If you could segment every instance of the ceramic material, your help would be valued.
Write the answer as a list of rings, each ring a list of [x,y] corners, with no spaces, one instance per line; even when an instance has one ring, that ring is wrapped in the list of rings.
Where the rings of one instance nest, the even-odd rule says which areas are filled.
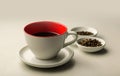
[[[23,47],[20,51],[19,54],[19,55],[21,59],[25,64],[36,67],[43,68],[49,68],[56,67],[62,65],[66,63],[73,57],[74,53],[73,51],[66,48],[61,49],[61,50],[55,58],[46,60],[41,60],[35,57],[35,56],[31,51],[28,46]]]
[[[82,37],[77,40],[76,44],[81,51],[90,52],[95,52],[100,50],[104,48],[105,44],[105,41],[103,39],[95,37],[85,36],[86,37]],[[90,39],[88,38],[92,39],[96,39],[101,42],[102,45],[101,46],[93,47],[88,47],[78,44],[78,40],[79,41],[83,39],[85,38]]]
[[[67,31],[67,27],[62,24],[56,22],[48,21],[39,21],[41,22],[37,22],[31,23],[26,26],[25,26],[24,30],[25,34],[25,36],[28,46],[36,57],[40,59],[50,59],[56,56],[61,49],[73,43],[77,40],[77,35],[74,33],[68,33]],[[54,32],[58,34],[57,36],[49,36],[47,37],[37,36],[31,35],[38,32]],[[69,42],[65,43],[65,39],[70,35],[74,36],[74,39]]]
[[[84,26],[80,26],[82,27],[76,27],[71,29],[71,31],[74,31],[75,33],[81,31],[87,31],[93,33],[93,35],[78,35],[78,39],[83,36],[96,36],[98,32],[97,31],[95,28]]]

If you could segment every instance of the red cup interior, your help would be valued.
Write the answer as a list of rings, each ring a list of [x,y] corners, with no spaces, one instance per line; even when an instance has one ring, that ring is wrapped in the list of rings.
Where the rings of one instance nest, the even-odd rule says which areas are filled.
[[[56,22],[46,21],[40,21],[42,22],[37,22],[31,23],[26,26],[25,26],[24,30],[27,34],[31,34],[31,35],[38,32],[52,32],[56,33],[60,35],[64,34],[67,30],[67,28],[62,24]]]

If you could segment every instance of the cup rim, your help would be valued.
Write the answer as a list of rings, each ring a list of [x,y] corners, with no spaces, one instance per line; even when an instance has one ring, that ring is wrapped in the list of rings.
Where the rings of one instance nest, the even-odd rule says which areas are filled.
[[[24,27],[24,30],[25,34],[35,37],[43,38],[56,37],[63,35],[67,33],[67,27],[65,25],[58,22],[52,21],[35,21],[37,22],[32,22],[28,24]],[[57,24],[65,28],[65,29],[64,33],[53,36],[36,36],[31,34],[26,31],[26,28],[31,25],[37,23],[46,23],[47,22],[51,22],[49,23]]]

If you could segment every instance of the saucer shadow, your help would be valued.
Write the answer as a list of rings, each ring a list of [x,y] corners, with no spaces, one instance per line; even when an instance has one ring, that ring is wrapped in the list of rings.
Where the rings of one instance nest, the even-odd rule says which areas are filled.
[[[104,48],[103,49],[96,52],[86,52],[84,53],[95,55],[104,55],[108,53],[108,50]]]
[[[41,68],[30,66],[26,64],[23,63],[22,66],[27,68],[33,71],[37,71],[40,72],[38,71],[47,72],[60,72],[72,69],[75,64],[75,62],[72,58],[70,61],[63,65],[57,67],[49,68]]]

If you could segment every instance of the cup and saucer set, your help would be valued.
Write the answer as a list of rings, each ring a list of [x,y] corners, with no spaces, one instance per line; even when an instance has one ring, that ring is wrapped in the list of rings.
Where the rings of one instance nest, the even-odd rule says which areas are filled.
[[[84,36],[79,39],[78,39],[79,37],[77,33],[68,33],[67,31],[67,27],[64,25],[57,22],[49,21],[41,21],[37,22],[34,22],[29,24],[24,27],[25,38],[26,42],[28,45],[22,48],[19,52],[19,56],[22,61],[26,64],[30,66],[41,68],[51,68],[55,67],[60,66],[68,62],[73,57],[74,53],[73,51],[68,49],[67,46],[70,45],[75,42],[75,44],[77,44],[80,49],[84,51],[88,51],[93,52],[99,50],[103,48],[105,44],[105,41],[102,39],[94,37],[91,36],[91,37]],[[101,42],[101,45],[96,47],[87,47],[86,49],[86,46],[79,45],[79,41],[83,39],[84,38],[88,38],[95,39]],[[72,34],[73,39],[71,41],[67,42],[65,42],[65,39]],[[75,31],[81,30],[81,27],[76,27],[78,28],[73,28],[71,31],[77,32]],[[96,30],[92,29],[88,29],[88,30],[93,32],[96,36]],[[85,27],[84,29],[86,29]]]

